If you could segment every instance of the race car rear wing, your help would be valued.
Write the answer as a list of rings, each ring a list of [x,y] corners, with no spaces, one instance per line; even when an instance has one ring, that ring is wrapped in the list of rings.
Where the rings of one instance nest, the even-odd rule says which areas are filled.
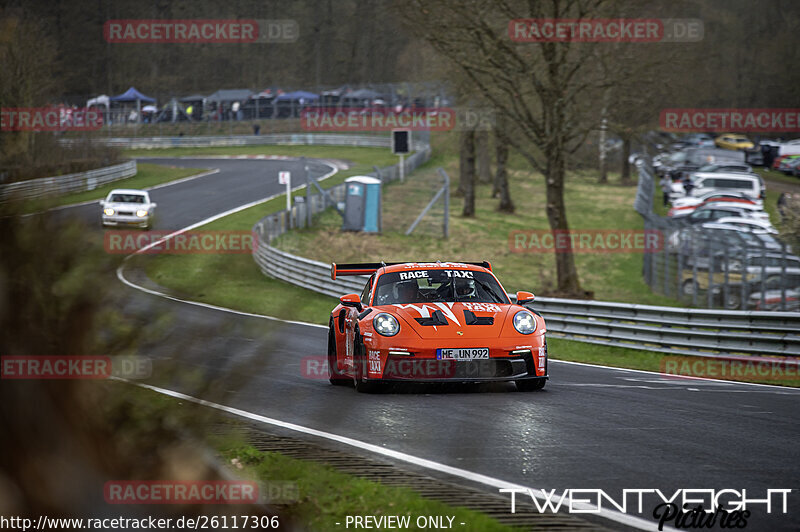
[[[336,280],[337,276],[346,276],[369,275],[373,273],[382,267],[400,264],[405,264],[408,262],[395,262],[385,263],[382,262],[378,263],[359,263],[341,264],[331,263],[331,279]],[[460,261],[459,263],[481,266],[491,271],[491,265],[489,261],[471,262]],[[439,261],[424,262],[421,264],[435,264]]]

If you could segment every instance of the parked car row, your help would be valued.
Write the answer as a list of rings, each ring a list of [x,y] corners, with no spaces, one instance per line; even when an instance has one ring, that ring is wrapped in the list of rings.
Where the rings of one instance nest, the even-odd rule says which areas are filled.
[[[753,170],[754,160],[747,156],[756,146],[743,135],[727,134],[716,137],[699,132],[671,142],[666,150],[653,159],[653,169],[660,176],[665,205],[669,204],[666,248],[678,270],[682,297],[709,297],[725,308],[732,309],[797,310],[800,291],[800,257],[793,254],[791,248],[779,239],[779,233],[764,210],[766,191],[764,180]],[[800,167],[800,155],[787,154],[776,158],[772,165],[790,176]]]

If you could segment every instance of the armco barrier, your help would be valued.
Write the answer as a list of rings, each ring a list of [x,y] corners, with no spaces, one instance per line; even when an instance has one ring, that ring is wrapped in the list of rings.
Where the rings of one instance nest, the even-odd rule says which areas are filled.
[[[92,190],[104,184],[134,176],[137,172],[137,165],[135,159],[127,162],[86,172],[28,180],[0,186],[0,202],[11,199],[18,200],[28,200],[50,195],[62,195],[70,193]]]
[[[729,358],[747,355],[767,355],[781,358],[800,357],[800,314],[784,312],[758,312],[716,311],[552,298],[538,298],[529,307],[545,316],[549,334],[584,342],[640,349],[671,354]],[[348,293],[362,293],[367,277],[344,277],[334,281],[330,277],[330,265],[290,254],[272,247],[262,238],[254,253],[254,259],[265,274],[312,291],[335,297]],[[800,359],[792,358],[791,362],[800,362]]]
[[[235,136],[209,136],[149,137],[114,137],[93,139],[92,141],[110,146],[131,149],[185,148],[198,147],[243,146],[274,145],[319,145],[373,147],[391,147],[391,140],[390,136],[356,135],[304,133],[291,133],[289,134],[243,135]],[[64,139],[60,141],[67,144],[75,141],[71,139]],[[417,147],[428,146],[423,142],[417,142]]]

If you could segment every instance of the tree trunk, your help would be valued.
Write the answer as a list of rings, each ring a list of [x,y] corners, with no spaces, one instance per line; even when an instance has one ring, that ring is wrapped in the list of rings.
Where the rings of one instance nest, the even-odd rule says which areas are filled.
[[[462,133],[461,140],[461,161],[459,189],[463,193],[464,201],[462,215],[466,217],[472,217],[475,213],[475,134],[474,130],[467,130]]]
[[[547,160],[545,171],[547,204],[546,209],[549,224],[555,240],[558,234],[562,234],[569,231],[564,202],[564,181],[565,171],[564,150],[559,147],[554,147],[546,150]],[[573,255],[571,249],[557,249],[555,255],[557,279],[558,284],[557,289],[562,295],[572,295],[576,296],[582,293]]]
[[[632,185],[630,164],[629,159],[631,151],[631,140],[630,136],[626,136],[623,138],[622,161],[621,184],[625,186]]]
[[[495,151],[497,167],[493,187],[493,197],[500,196],[500,202],[498,206],[498,211],[512,213],[516,210],[510,195],[506,167],[509,152],[508,145],[499,138],[499,136],[495,136]]]
[[[491,158],[489,148],[489,135],[487,129],[476,130],[475,136],[477,171],[478,182],[482,184],[488,184],[492,183],[491,168]]]
[[[607,165],[607,148],[606,144],[607,136],[607,120],[603,118],[600,130],[599,141],[599,184],[608,184]],[[604,113],[606,110],[604,107]]]
[[[462,130],[459,137],[459,178],[458,185],[453,192],[453,195],[460,197],[464,196],[465,192],[463,184],[465,179],[464,174],[467,168],[467,154],[468,150],[467,145],[469,144],[471,136],[475,133],[470,130]]]
[[[601,110],[601,123],[599,139],[599,184],[608,184],[607,165],[607,156],[608,152],[606,143],[607,139],[608,121],[608,111],[610,95],[610,88],[604,91],[603,100],[603,106]]]

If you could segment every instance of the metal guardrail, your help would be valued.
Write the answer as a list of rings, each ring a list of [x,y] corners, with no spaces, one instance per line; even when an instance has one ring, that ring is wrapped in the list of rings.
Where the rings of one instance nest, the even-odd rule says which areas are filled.
[[[127,162],[86,172],[76,173],[59,176],[27,180],[0,186],[0,201],[12,200],[28,200],[50,195],[60,195],[77,192],[93,190],[104,184],[134,176],[137,172],[137,165],[135,159]]]
[[[283,134],[248,135],[228,136],[187,136],[165,137],[103,137],[92,139],[93,142],[115,147],[130,149],[186,148],[199,147],[244,146],[273,145],[320,145],[343,146],[376,147],[391,147],[391,138],[387,136],[305,133]],[[417,140],[411,148],[421,150],[427,148],[427,143]],[[79,141],[74,139],[63,139],[60,141],[66,144]]]
[[[751,355],[767,355],[775,357],[800,357],[800,317],[797,313],[716,311],[554,298],[538,298],[529,307],[543,315],[547,323],[548,333],[578,341],[653,351],[675,355],[728,358]],[[254,259],[264,274],[333,298],[349,293],[362,293],[367,276],[344,277],[334,281],[330,277],[330,265],[298,256],[276,249],[260,238],[254,253]],[[796,364],[800,359],[792,359]]]

